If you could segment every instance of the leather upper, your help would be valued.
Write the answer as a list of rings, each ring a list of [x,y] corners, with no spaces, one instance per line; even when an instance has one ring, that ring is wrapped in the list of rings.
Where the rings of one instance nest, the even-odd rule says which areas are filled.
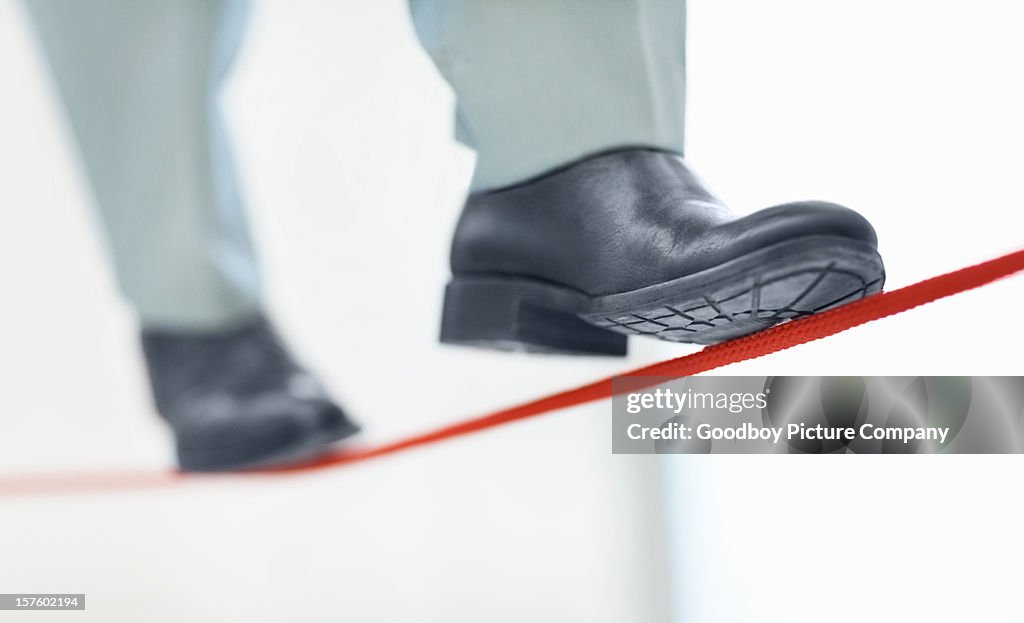
[[[532,278],[576,289],[592,296],[624,292],[692,274],[773,244],[812,235],[840,236],[876,245],[876,236],[870,224],[856,212],[835,204],[813,201],[783,204],[738,219],[705,185],[679,155],[654,150],[628,149],[595,156],[535,179],[511,187],[469,195],[453,239],[451,262],[453,274],[484,274]]]

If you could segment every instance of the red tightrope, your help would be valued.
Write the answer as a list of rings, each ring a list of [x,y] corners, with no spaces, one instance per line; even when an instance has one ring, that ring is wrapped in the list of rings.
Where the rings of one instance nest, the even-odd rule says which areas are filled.
[[[782,324],[761,332],[703,349],[696,353],[625,372],[618,376],[673,378],[695,375],[730,364],[766,355],[819,339],[955,294],[976,288],[1024,269],[1024,249],[982,263],[925,280],[893,291],[877,294],[825,312]],[[336,467],[390,454],[460,436],[550,412],[611,397],[613,376],[418,435],[371,447],[341,450],[311,462],[299,465],[216,476],[187,475],[173,471],[162,472],[118,471],[56,473],[0,477],[0,496],[35,494],[61,494],[94,491],[126,490],[164,486],[189,480],[290,473]],[[655,381],[636,383],[630,390],[652,385]]]

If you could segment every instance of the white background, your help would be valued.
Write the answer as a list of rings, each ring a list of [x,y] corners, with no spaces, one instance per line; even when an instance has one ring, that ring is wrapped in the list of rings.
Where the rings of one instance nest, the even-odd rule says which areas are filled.
[[[216,483],[143,493],[0,501],[0,592],[88,592],[88,612],[33,616],[33,620],[118,621],[698,621],[1021,620],[1021,457],[674,457],[611,457],[607,405],[572,410],[358,467],[284,480]],[[267,273],[273,313],[301,354],[316,367],[374,437],[382,438],[463,417],[645,362],[694,350],[633,341],[630,361],[512,356],[441,347],[435,342],[449,236],[472,165],[472,154],[450,142],[452,97],[414,40],[400,0],[259,2],[226,102]],[[742,213],[785,200],[820,197],[856,207],[876,225],[892,288],[1023,246],[1024,158],[1021,15],[1015,2],[849,2],[702,0],[690,2],[688,153],[705,178]],[[155,468],[170,463],[169,439],[150,410],[131,317],[116,296],[59,107],[15,1],[1,0],[0,16],[0,478],[26,471],[112,467]],[[819,342],[721,371],[730,374],[1021,374],[1019,312],[1024,280],[1017,278]]]

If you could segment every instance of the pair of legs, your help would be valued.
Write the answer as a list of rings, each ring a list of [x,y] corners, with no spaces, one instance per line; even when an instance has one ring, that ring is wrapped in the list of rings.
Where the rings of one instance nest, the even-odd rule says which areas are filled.
[[[471,190],[454,236],[441,336],[443,342],[561,353],[624,355],[627,335],[644,334],[681,342],[714,343],[845,302],[880,289],[884,277],[873,230],[858,214],[839,206],[812,201],[778,206],[738,219],[712,194],[682,159],[685,19],[682,0],[412,0],[411,11],[419,39],[457,95],[457,137],[478,153]],[[217,95],[242,37],[245,0],[90,0],[26,0],[74,126],[110,241],[121,287],[137,312],[157,406],[176,434],[180,462],[188,469],[227,469],[303,458],[358,430],[312,377],[293,361],[261,313],[260,277],[218,110]]]
[[[112,250],[120,286],[145,328],[217,329],[236,325],[260,309],[260,273],[218,108],[218,92],[243,37],[248,0],[88,0],[27,0],[27,5],[71,118]],[[410,9],[420,40],[458,96],[458,139],[477,151],[478,161],[472,185],[477,190],[513,184],[588,154],[623,145],[647,145],[681,152],[683,139],[684,11],[682,0],[542,1],[413,0]]]

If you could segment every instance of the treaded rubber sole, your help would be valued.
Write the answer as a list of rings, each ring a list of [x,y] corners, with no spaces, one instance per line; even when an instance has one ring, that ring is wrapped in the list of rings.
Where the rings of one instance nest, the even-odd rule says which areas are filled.
[[[880,291],[885,277],[882,261],[873,245],[841,237],[813,236],[780,243],[696,273],[634,291],[594,297],[556,285],[535,280],[494,275],[456,275],[446,289],[441,335],[441,342],[505,350],[568,354],[625,355],[627,335],[642,335],[682,343],[713,344],[763,330],[781,322],[823,311]]]

